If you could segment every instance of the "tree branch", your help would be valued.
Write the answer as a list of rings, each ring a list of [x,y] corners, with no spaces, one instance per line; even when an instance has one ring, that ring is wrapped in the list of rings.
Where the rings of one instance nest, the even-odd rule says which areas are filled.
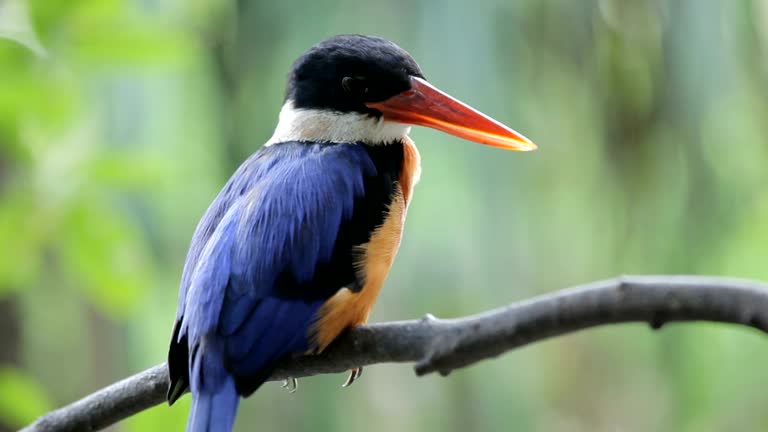
[[[647,322],[654,330],[669,322],[686,321],[710,321],[739,324],[768,332],[768,285],[756,282],[709,277],[681,276],[633,276],[596,282],[552,293],[472,316],[443,320],[428,316],[423,319],[361,326],[344,334],[321,355],[299,357],[282,363],[270,380],[340,372],[356,367],[387,362],[416,362],[415,369],[417,376],[437,371],[445,376],[451,371],[503,353],[509,350],[549,338],[600,325],[633,322]],[[164,401],[168,377],[163,363],[96,392],[78,401],[43,416],[22,431],[86,431],[98,430]]]

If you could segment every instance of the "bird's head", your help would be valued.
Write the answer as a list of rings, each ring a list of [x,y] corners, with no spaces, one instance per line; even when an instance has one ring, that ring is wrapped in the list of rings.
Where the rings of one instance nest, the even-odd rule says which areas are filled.
[[[281,112],[279,123],[270,143],[296,140],[318,142],[360,142],[371,145],[384,144],[401,139],[409,132],[411,124],[430,127],[471,141],[512,150],[533,150],[537,146],[522,135],[439,90],[426,81],[420,68],[410,54],[392,42],[377,37],[357,35],[339,35],[326,40],[312,47],[295,62],[289,75],[285,103]]]

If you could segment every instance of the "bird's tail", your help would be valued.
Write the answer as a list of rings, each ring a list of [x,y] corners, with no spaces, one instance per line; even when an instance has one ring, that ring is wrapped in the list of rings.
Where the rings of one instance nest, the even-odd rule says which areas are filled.
[[[192,392],[192,402],[187,425],[187,432],[231,432],[234,423],[239,401],[239,397],[236,390],[233,378],[228,375],[224,384],[214,392],[210,393],[203,391],[196,393]]]
[[[234,379],[224,367],[221,341],[204,339],[199,349],[193,350],[190,363],[193,367],[190,374],[192,402],[187,425],[187,432],[231,432],[234,422],[239,402],[239,398]]]

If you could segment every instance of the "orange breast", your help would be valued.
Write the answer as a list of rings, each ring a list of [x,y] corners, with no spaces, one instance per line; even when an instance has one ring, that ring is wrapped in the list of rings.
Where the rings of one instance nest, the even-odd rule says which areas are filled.
[[[407,210],[412,194],[412,189],[420,176],[420,157],[417,149],[411,140],[407,138],[404,148],[403,170],[383,223],[376,229],[367,243],[359,246],[359,259],[356,265],[364,284],[359,291],[355,292],[343,287],[321,307],[315,324],[312,329],[312,336],[318,349],[323,351],[345,328],[365,323],[385,281],[399,247]]]

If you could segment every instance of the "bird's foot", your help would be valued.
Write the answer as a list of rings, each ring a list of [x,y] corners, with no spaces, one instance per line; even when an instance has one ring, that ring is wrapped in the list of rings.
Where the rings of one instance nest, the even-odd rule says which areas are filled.
[[[287,390],[290,393],[294,393],[297,391],[298,387],[298,380],[295,378],[288,378],[283,380],[283,384],[281,386],[282,388]]]
[[[349,376],[345,382],[345,383],[341,386],[345,388],[348,387],[352,384],[361,376],[363,371],[363,367],[359,367],[351,370]]]

